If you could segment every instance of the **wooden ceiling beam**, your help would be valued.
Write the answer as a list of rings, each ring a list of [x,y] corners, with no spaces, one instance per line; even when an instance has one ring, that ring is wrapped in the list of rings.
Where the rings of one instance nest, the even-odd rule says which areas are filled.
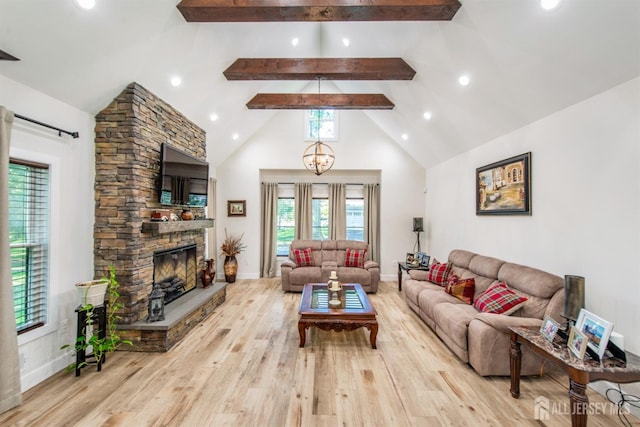
[[[330,109],[353,110],[388,110],[393,109],[395,105],[383,94],[261,94],[259,93],[246,104],[249,109]]]
[[[297,21],[436,21],[451,20],[462,4],[457,0],[269,0],[181,0],[177,7],[187,22],[274,22]]]
[[[239,58],[223,72],[227,80],[313,80],[319,77],[323,79],[334,80],[412,80],[416,71],[401,58]]]

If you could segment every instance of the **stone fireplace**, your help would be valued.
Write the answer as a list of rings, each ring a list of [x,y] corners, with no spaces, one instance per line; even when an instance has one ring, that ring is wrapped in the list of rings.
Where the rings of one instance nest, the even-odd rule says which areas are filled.
[[[95,277],[103,277],[111,264],[115,267],[123,308],[120,313],[119,329],[123,338],[133,341],[134,346],[125,346],[124,350],[166,351],[225,300],[225,287],[216,293],[197,287],[204,264],[205,228],[212,226],[213,220],[169,222],[157,228],[150,220],[152,211],[161,208],[159,191],[161,144],[166,142],[199,159],[206,160],[206,145],[205,132],[171,106],[136,83],[132,83],[104,109],[96,115],[95,162],[95,197],[94,254]],[[165,254],[172,260],[184,256],[171,251],[185,247],[191,248],[183,255],[192,259],[184,265],[185,289],[172,288],[186,295],[166,306],[165,313],[169,321],[147,323],[148,299],[154,282],[160,278],[154,266],[154,260],[158,254]],[[173,311],[185,311],[177,307],[183,299],[189,299],[193,309],[179,318],[169,315]],[[197,218],[205,218],[204,208],[193,207],[192,211]],[[192,301],[195,294],[204,295],[201,303]],[[182,208],[176,206],[172,212],[179,214]]]

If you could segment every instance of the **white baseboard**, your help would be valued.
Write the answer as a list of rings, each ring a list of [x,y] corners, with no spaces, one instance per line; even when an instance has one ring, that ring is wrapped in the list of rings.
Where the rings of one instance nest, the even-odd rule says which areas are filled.
[[[21,374],[21,389],[23,393],[36,385],[69,366],[73,361],[73,352],[66,352],[66,353],[28,373]]]

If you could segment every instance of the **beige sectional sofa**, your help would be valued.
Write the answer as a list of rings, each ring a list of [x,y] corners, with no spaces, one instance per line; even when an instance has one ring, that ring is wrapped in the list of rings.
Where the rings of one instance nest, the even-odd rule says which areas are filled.
[[[549,315],[558,321],[562,321],[560,314],[564,303],[564,283],[561,277],[539,270],[462,250],[452,250],[447,260],[452,263],[451,273],[463,278],[475,278],[474,301],[491,285],[500,281],[505,282],[516,294],[529,298],[519,309],[510,315],[479,312],[476,308],[445,292],[442,286],[427,281],[428,273],[421,271],[409,271],[410,276],[403,285],[406,302],[418,315],[462,361],[467,362],[481,375],[509,375],[509,351],[510,347],[509,326],[540,326],[545,315]],[[522,375],[534,375],[540,373],[542,360],[523,347]]]
[[[380,271],[378,263],[370,260],[370,251],[367,243],[361,241],[347,240],[294,240],[291,244],[289,250],[289,259],[281,264],[282,290],[287,291],[301,292],[306,283],[327,283],[332,270],[336,271],[339,281],[343,283],[360,283],[366,292],[371,293],[377,292],[380,276]],[[364,254],[364,262],[362,267],[351,267],[345,265],[346,254],[347,250],[367,250]],[[313,257],[312,266],[300,266],[295,262],[294,249],[303,250],[311,247]]]

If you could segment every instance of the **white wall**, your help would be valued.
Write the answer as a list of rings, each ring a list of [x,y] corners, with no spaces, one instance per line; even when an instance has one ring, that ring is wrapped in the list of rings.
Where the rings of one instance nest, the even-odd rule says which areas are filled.
[[[334,149],[336,160],[332,170],[317,178],[317,182],[325,182],[333,170],[381,170],[381,274],[384,280],[397,280],[397,260],[404,260],[405,252],[412,251],[416,235],[411,231],[413,216],[422,216],[425,200],[423,189],[425,180],[425,170],[372,122],[362,111],[340,111],[340,141],[328,144]],[[244,233],[244,241],[248,247],[238,258],[238,278],[258,278],[260,263],[260,169],[302,169],[302,152],[310,143],[303,140],[303,111],[282,111],[277,114],[250,140],[216,168],[218,203],[216,226],[218,242],[222,242],[225,226],[229,233],[237,234]],[[247,200],[247,217],[230,218],[226,216],[226,200]]]
[[[64,344],[74,343],[75,337],[77,296],[74,287],[75,283],[93,278],[94,158],[94,120],[90,115],[11,80],[0,76],[0,103],[13,112],[71,131],[77,131],[81,134],[77,140],[67,136],[59,137],[57,132],[34,125],[19,119],[14,119],[10,153],[14,157],[50,164],[51,190],[50,292],[48,322],[46,326],[18,336],[21,368],[22,389],[26,390],[64,368],[73,360],[68,353],[59,349]]]
[[[637,354],[640,350],[640,287],[637,282],[640,271],[640,144],[640,77],[628,82],[454,158],[427,171],[426,223],[431,237],[430,253],[444,259],[451,249],[461,248],[542,269],[559,275],[572,274],[584,276],[586,280],[586,309],[615,323],[614,330],[625,336],[625,348]],[[532,216],[475,216],[475,168],[528,151],[532,151]]]

